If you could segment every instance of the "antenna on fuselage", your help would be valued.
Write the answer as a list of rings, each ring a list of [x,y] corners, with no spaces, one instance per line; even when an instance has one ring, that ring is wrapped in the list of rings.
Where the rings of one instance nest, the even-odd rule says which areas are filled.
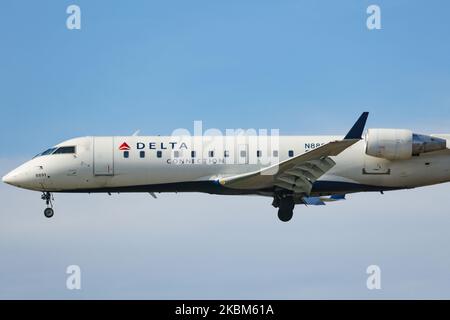
[[[136,136],[140,133],[140,129],[136,130],[132,135],[132,136]]]

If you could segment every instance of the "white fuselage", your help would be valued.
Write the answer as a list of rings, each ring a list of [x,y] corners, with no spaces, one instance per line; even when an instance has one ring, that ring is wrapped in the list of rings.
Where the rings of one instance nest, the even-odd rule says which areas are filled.
[[[280,136],[275,143],[268,143],[251,136],[215,137],[131,136],[124,137],[82,137],[63,142],[55,147],[75,147],[73,152],[43,155],[39,155],[11,172],[2,179],[6,182],[27,189],[49,192],[151,192],[194,191],[225,194],[255,194],[270,195],[271,190],[230,190],[216,182],[221,178],[254,171],[309,151],[331,141],[342,139],[342,136]],[[362,139],[337,156],[332,158],[337,164],[316,181],[312,191],[313,195],[339,194],[362,191],[377,191],[417,187],[450,181],[450,153],[448,149],[419,155],[407,160],[397,160],[393,161],[366,155],[366,140]],[[450,135],[437,135],[444,139],[450,139]]]

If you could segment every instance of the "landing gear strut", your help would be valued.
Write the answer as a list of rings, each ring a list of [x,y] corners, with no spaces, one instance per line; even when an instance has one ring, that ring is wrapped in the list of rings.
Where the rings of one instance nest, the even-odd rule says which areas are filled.
[[[46,201],[47,208],[44,211],[44,213],[45,217],[49,218],[53,217],[54,213],[52,201],[54,200],[52,194],[49,192],[44,192],[41,197],[41,199]]]
[[[293,214],[293,210],[295,206],[295,203],[293,197],[289,195],[276,195],[274,198],[272,205],[277,208],[278,208],[278,217],[281,221],[286,222],[290,221],[292,218]]]

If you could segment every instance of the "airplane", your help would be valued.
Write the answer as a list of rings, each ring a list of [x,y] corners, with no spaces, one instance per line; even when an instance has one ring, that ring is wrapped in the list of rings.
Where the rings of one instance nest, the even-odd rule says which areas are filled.
[[[450,152],[447,147],[450,134],[436,135],[417,134],[408,129],[368,129],[363,137],[369,112],[364,112],[345,136],[271,136],[265,140],[255,135],[240,134],[228,136],[106,136],[84,137],[68,140],[46,150],[4,176],[3,182],[18,187],[42,192],[41,198],[46,202],[45,217],[50,218],[54,215],[53,204],[53,193],[106,193],[145,192],[156,198],[155,193],[168,192],[199,192],[222,195],[258,195],[273,198],[272,206],[278,209],[278,218],[285,223],[292,219],[295,204],[316,205],[345,200],[345,194],[361,192],[380,192],[426,186],[450,181]]]

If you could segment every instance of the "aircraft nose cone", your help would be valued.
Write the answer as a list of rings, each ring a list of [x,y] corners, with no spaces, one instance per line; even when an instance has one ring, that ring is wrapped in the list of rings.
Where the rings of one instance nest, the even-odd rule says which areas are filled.
[[[25,172],[17,172],[17,170],[14,170],[2,177],[2,181],[5,183],[15,186],[20,186],[26,183],[27,181],[27,176]]]
[[[37,190],[41,191],[43,187],[43,182],[36,178],[38,172],[33,168],[37,167],[32,163],[31,164],[27,162],[20,166],[9,172],[4,176],[2,177],[2,181],[7,184],[17,187],[32,190]]]
[[[6,174],[6,175],[2,177],[2,182],[9,184],[13,184],[13,178],[11,174]]]

